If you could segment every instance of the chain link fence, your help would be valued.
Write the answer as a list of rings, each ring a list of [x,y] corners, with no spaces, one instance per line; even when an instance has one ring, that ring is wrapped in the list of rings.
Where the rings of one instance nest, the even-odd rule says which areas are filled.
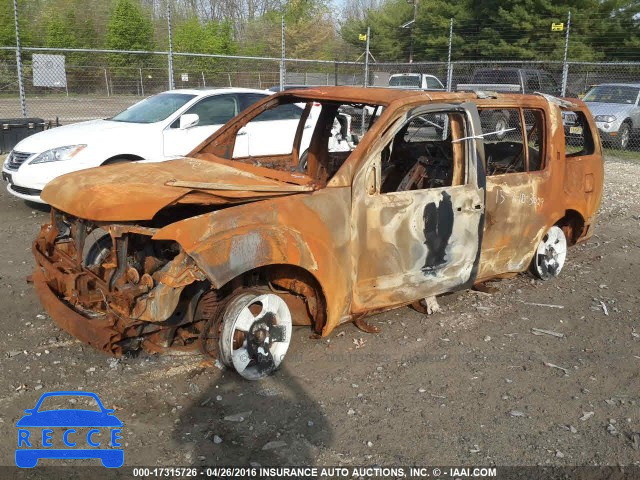
[[[27,116],[41,118],[56,125],[112,116],[145,97],[168,89],[169,72],[166,66],[167,54],[163,52],[115,52],[25,48],[22,53]],[[567,96],[583,97],[596,87],[592,94],[585,98],[595,116],[606,147],[622,150],[640,150],[640,63],[626,62],[567,62]],[[514,72],[520,72],[521,92],[541,91],[557,95],[560,91],[564,65],[561,61],[514,62],[488,61],[456,61],[452,62],[390,63],[370,63],[370,86],[388,86],[390,76],[399,73],[418,73],[436,76],[445,87],[450,81],[453,90],[475,82],[478,71],[493,71],[492,84],[514,83]],[[192,55],[180,53],[174,56],[174,84],[176,88],[206,88],[239,87],[266,89],[278,87],[280,80],[280,59],[274,58]],[[360,62],[338,62],[303,60],[287,60],[284,85],[364,85],[364,64]],[[15,57],[11,50],[0,50],[0,118],[21,117]],[[532,72],[544,72],[552,79],[553,85],[545,85],[530,79]]]
[[[440,27],[437,57],[448,61],[412,62],[378,62],[367,50],[355,61],[336,61],[285,58],[285,27],[269,32],[266,38],[255,40],[274,46],[270,56],[217,55],[156,50],[169,47],[167,40],[173,29],[175,45],[186,42],[185,35],[194,27],[182,28],[186,24],[176,11],[172,27],[170,10],[154,3],[154,9],[146,9],[143,13],[150,26],[148,50],[142,51],[116,49],[37,47],[32,37],[18,50],[19,34],[14,46],[0,46],[0,118],[37,117],[56,125],[112,116],[144,98],[171,88],[207,88],[242,87],[273,90],[283,85],[366,85],[387,87],[393,74],[420,73],[435,76],[445,89],[454,90],[474,85],[481,88],[488,81],[480,81],[479,71],[491,72],[490,87],[502,90],[501,84],[517,85],[516,91],[523,93],[538,91],[551,94],[585,98],[596,120],[606,146],[620,150],[640,150],[640,62],[574,62],[566,59],[570,38],[569,31],[550,37],[547,31],[539,31],[540,38],[551,38],[545,58],[555,59],[546,61],[505,61],[477,59],[471,44],[481,42],[478,26],[448,23]],[[106,38],[101,25],[109,21],[110,14],[105,10],[95,18],[102,19],[93,27],[96,35]],[[411,51],[418,59],[421,45],[411,43]],[[94,8],[103,8],[102,3],[93,1]],[[25,20],[28,12],[26,5],[22,7]],[[600,17],[598,25],[608,20]],[[580,32],[572,37],[579,41]],[[52,41],[44,37],[38,41]]]

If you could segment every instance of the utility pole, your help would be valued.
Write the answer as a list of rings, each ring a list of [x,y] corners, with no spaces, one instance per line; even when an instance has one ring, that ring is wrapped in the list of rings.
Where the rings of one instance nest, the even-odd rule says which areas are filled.
[[[414,38],[414,30],[416,23],[417,12],[419,0],[413,0],[414,9],[413,18],[413,23],[411,24],[410,35],[410,44],[409,59],[409,63],[413,63]]]
[[[569,10],[568,14],[566,31],[565,38],[565,44],[563,66],[563,70],[562,83],[561,96],[565,97],[566,93],[568,74],[568,51],[570,31],[571,17],[571,13]]]
[[[452,88],[452,66],[451,62],[452,48],[453,21],[453,18],[450,19],[449,38],[448,50],[447,73],[447,84],[446,86],[447,92],[450,92]]]
[[[23,69],[21,55],[21,49],[19,29],[18,9],[17,4],[17,0],[13,0],[14,14],[15,27],[16,41],[16,51],[15,49],[16,57],[17,69],[18,77],[19,93],[21,108],[22,116],[25,117],[27,116],[26,102],[24,86],[23,79]]]
[[[281,18],[281,50],[280,73],[280,81],[279,85],[280,87],[280,91],[283,91],[286,83],[286,74],[285,55],[286,51],[285,36],[285,24],[284,15]]]
[[[174,77],[173,62],[172,33],[171,18],[171,5],[169,1],[167,4],[167,12],[168,34],[169,42],[168,65],[169,90],[175,89]]]
[[[370,52],[369,54],[370,44],[370,27],[367,27],[366,40],[365,63],[365,71],[364,86],[365,88],[369,86],[369,58]]]

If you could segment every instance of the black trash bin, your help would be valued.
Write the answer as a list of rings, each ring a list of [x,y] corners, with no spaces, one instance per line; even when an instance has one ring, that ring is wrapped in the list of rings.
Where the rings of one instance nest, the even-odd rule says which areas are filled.
[[[14,118],[12,119],[0,119],[0,154],[8,153],[15,145],[23,139],[35,133],[43,131],[45,128],[45,121],[40,118]]]

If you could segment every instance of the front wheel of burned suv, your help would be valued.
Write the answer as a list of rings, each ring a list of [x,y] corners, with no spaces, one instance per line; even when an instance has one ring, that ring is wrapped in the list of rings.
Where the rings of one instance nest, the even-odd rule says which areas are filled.
[[[564,231],[559,226],[554,225],[546,232],[538,246],[532,262],[532,272],[539,278],[543,280],[547,280],[559,275],[565,263],[567,251],[567,240]]]
[[[292,316],[287,303],[275,293],[246,290],[235,295],[227,302],[223,312],[219,346],[220,360],[228,367],[234,368],[241,376],[249,380],[258,380],[272,374],[282,362],[290,344],[292,332]]]

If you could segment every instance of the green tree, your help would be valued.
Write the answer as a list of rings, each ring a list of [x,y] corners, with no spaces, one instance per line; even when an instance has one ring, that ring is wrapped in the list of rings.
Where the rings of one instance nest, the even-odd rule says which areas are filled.
[[[291,58],[335,59],[337,34],[328,5],[322,0],[289,0],[279,9],[269,11],[263,15],[250,21],[244,32],[244,36],[240,41],[240,49],[244,55],[261,55],[279,57],[281,53],[281,20],[284,15],[285,26],[286,56]]]
[[[639,20],[640,2],[635,0],[455,0],[420,0],[416,21],[412,30],[397,28],[414,17],[412,7],[404,0],[389,0],[377,8],[371,8],[363,18],[348,18],[341,27],[341,35],[345,41],[362,51],[362,45],[357,41],[358,33],[364,33],[368,25],[371,29],[371,51],[379,60],[406,61],[412,34],[414,37],[414,60],[446,60],[448,52],[448,30],[450,18],[454,18],[453,48],[453,59],[546,60],[563,60],[565,37],[564,32],[551,32],[551,23],[566,23],[567,13],[572,12],[569,58],[575,60],[625,59],[640,60],[640,24]]]
[[[233,28],[229,22],[220,22],[212,21],[202,22],[196,17],[192,17],[176,25],[173,35],[173,44],[176,52],[199,53],[229,55],[236,53],[236,47],[233,37]],[[220,71],[227,62],[223,59],[204,57],[190,57],[176,56],[174,62],[175,69],[190,72],[213,72]]]
[[[133,50],[148,51],[153,50],[155,46],[153,38],[153,25],[149,16],[144,13],[140,5],[131,0],[116,0],[107,25],[106,38],[106,48],[117,50]],[[120,54],[114,54],[109,57],[112,65],[121,67],[128,66],[143,66],[148,60],[148,56],[139,54],[132,55]]]

